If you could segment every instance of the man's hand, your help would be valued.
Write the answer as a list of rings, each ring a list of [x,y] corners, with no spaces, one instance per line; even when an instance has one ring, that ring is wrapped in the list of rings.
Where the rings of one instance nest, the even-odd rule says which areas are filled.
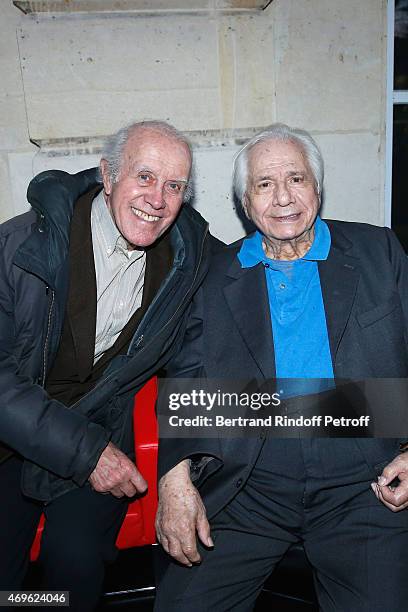
[[[197,548],[196,534],[205,546],[212,547],[213,543],[210,534],[210,527],[206,517],[205,507],[197,490],[191,481],[189,471],[189,460],[184,460],[162,477],[159,484],[159,505],[156,520],[156,528],[158,539],[165,551],[181,563],[190,567],[194,563],[200,562],[201,558]]]
[[[408,507],[408,452],[401,454],[385,467],[377,483],[372,483],[371,486],[378,499],[384,503],[388,508],[394,512],[400,511]],[[389,485],[396,477],[401,482],[396,486]]]
[[[121,451],[110,442],[102,453],[94,470],[89,477],[89,482],[94,490],[101,493],[109,493],[119,498],[125,496],[132,497],[136,494],[145,492],[147,488],[146,482],[132,461]]]

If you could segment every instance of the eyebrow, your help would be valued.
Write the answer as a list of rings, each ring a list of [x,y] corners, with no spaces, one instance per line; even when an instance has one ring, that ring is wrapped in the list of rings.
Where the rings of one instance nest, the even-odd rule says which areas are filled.
[[[138,171],[139,172],[148,172],[154,174],[153,170],[148,167],[144,166],[140,166],[136,164],[132,164],[133,169]]]
[[[136,163],[133,168],[139,172],[148,172],[156,176],[156,173],[151,168],[144,166],[140,166],[138,167]],[[175,179],[167,179],[167,181],[181,182],[187,184],[188,182],[188,178],[183,178],[179,179],[173,178]]]
[[[286,173],[286,176],[293,176],[301,174],[306,175],[308,171],[302,170],[291,170]],[[254,178],[258,181],[269,180],[275,178],[270,175],[261,175],[260,177],[256,177]]]

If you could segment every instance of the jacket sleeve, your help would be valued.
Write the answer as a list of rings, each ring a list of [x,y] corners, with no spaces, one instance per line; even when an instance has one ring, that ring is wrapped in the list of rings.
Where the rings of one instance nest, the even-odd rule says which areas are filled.
[[[15,280],[12,274],[12,263],[16,250],[21,242],[31,235],[31,224],[25,222],[24,215],[19,219],[11,220],[12,229],[2,230],[0,281],[0,440],[29,461],[63,478],[72,480],[81,486],[93,470],[103,450],[109,442],[109,434],[103,427],[91,422],[84,416],[69,409],[58,401],[50,399],[43,387],[35,383],[32,376],[23,374],[16,354],[17,332],[19,322],[15,318]],[[27,197],[34,207],[46,197],[52,197],[57,202],[68,197],[73,201],[98,182],[97,169],[91,169],[72,176],[62,171],[47,171],[39,175],[31,181]],[[31,351],[31,342],[29,337],[26,350]]]
[[[159,415],[159,423],[162,415],[165,419],[168,412],[167,406],[168,386],[172,379],[193,379],[202,380],[206,378],[203,355],[203,292],[200,288],[195,296],[189,313],[186,331],[181,349],[166,367],[166,385],[159,385],[158,409]],[[160,440],[159,444],[158,475],[159,479],[181,461],[187,458],[192,459],[192,466],[191,475],[193,480],[199,484],[222,465],[220,446],[218,438],[179,438],[161,437],[159,432]]]
[[[14,341],[14,320],[12,309],[5,308],[4,293],[0,305],[0,441],[29,460],[63,478],[72,479],[77,485],[82,485],[93,470],[103,450],[108,444],[110,436],[104,428],[89,421],[85,417],[70,410],[58,401],[51,399],[40,385],[34,384],[30,378],[19,373],[18,363],[13,353]]]
[[[408,259],[398,239],[392,230],[385,228],[386,234],[388,240],[390,257],[395,272],[395,276],[404,316],[405,342],[408,351]],[[399,439],[400,449],[401,451],[405,451],[405,447],[408,443],[407,437],[405,435]]]

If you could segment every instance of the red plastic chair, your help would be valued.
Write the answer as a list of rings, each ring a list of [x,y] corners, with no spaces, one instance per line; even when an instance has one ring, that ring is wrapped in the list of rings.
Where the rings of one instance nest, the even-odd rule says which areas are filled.
[[[148,483],[148,494],[130,504],[116,542],[118,548],[122,549],[153,544],[156,540],[154,523],[157,507],[157,455],[158,439],[155,406],[157,394],[157,378],[155,377],[147,382],[135,396],[134,421],[136,461],[138,468]],[[35,539],[31,549],[30,559],[34,561],[38,558],[44,523],[44,514],[40,520]]]

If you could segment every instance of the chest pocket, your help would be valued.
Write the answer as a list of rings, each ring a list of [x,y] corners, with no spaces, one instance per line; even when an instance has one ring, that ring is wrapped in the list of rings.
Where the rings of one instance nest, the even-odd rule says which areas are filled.
[[[399,296],[395,293],[390,299],[374,308],[364,312],[356,314],[356,318],[361,328],[364,328],[370,326],[394,313],[394,316],[398,314],[402,318],[401,306]]]

